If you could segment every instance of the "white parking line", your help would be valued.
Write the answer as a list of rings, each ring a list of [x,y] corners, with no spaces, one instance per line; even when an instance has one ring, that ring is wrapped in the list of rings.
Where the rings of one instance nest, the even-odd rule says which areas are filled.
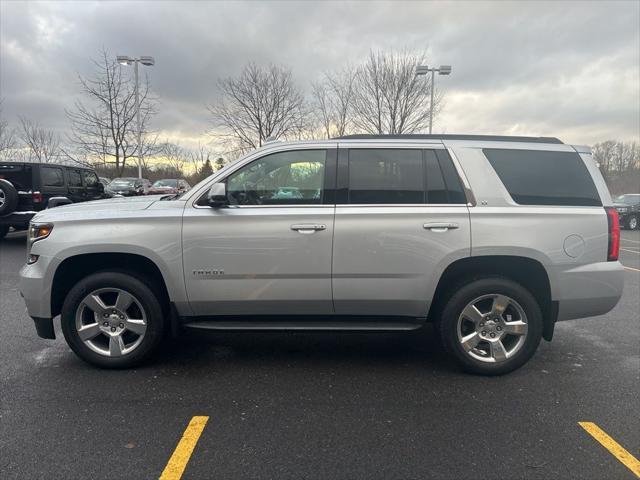
[[[640,241],[633,240],[622,238],[621,237],[621,241],[624,241],[633,243],[640,244]]]
[[[640,254],[640,251],[638,250],[627,249],[622,247],[620,247],[620,251],[621,250],[628,252]]]

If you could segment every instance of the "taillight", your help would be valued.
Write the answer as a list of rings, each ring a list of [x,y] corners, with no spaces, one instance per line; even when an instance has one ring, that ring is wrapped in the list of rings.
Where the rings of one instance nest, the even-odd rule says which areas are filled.
[[[32,199],[34,203],[42,203],[43,201],[43,196],[42,194],[38,192],[34,192],[33,194],[32,192]]]
[[[608,261],[617,261],[619,257],[620,239],[620,232],[619,215],[615,208],[611,207],[605,207],[608,221],[608,253],[607,257]]]

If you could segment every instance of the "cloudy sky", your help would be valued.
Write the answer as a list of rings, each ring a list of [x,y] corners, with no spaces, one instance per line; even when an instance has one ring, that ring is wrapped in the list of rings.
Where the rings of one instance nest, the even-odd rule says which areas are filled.
[[[188,145],[203,139],[210,126],[206,104],[217,99],[216,78],[236,75],[247,61],[284,64],[291,67],[301,88],[308,90],[309,82],[321,76],[324,71],[359,62],[372,49],[425,50],[434,64],[453,64],[453,75],[437,79],[446,99],[445,109],[434,128],[435,133],[479,133],[557,136],[569,143],[590,144],[607,139],[640,140],[640,1],[565,2],[355,2],[267,2],[237,3],[194,1],[29,2],[0,0],[0,97],[4,98],[2,116],[13,124],[21,114],[39,121],[43,126],[63,132],[69,127],[64,112],[78,96],[77,74],[91,74],[91,60],[104,48],[115,54],[154,55],[157,63],[149,72],[153,88],[160,99],[160,112],[153,125],[165,137]]]

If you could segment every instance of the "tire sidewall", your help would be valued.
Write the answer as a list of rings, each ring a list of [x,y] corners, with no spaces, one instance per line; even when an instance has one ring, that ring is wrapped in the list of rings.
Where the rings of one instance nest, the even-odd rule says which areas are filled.
[[[634,230],[638,229],[638,223],[637,225],[638,220],[638,216],[634,215],[633,215],[628,219],[627,224],[627,228],[630,230]],[[636,227],[632,226],[632,221],[635,219]]]
[[[61,310],[61,324],[64,337],[71,349],[82,359],[94,365],[105,368],[127,368],[137,365],[146,359],[160,343],[163,337],[164,327],[164,318],[162,309],[158,299],[151,289],[138,279],[130,275],[118,272],[100,272],[86,277],[77,283],[70,291],[66,297]],[[80,339],[75,326],[76,311],[80,303],[88,293],[101,288],[119,288],[133,295],[140,303],[145,311],[147,319],[147,327],[144,338],[138,347],[132,352],[121,357],[113,358],[100,355],[92,350]]]
[[[440,324],[441,337],[445,347],[465,370],[474,373],[486,375],[501,375],[517,369],[526,363],[535,352],[541,340],[543,327],[543,320],[540,308],[534,296],[526,289],[517,283],[506,278],[496,277],[474,280],[456,289],[443,309]],[[524,310],[527,317],[528,329],[527,335],[524,345],[515,355],[507,361],[499,364],[486,363],[472,358],[465,352],[458,339],[457,326],[459,316],[466,305],[473,300],[483,295],[492,293],[501,294],[508,296],[517,302]]]
[[[13,185],[8,181],[0,178],[0,189],[4,192],[5,196],[5,202],[0,208],[0,215],[7,215],[11,213],[16,209],[18,202],[18,195],[17,191]]]

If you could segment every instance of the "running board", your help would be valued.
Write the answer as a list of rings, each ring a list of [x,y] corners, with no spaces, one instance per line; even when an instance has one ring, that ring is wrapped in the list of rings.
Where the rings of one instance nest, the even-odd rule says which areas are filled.
[[[425,322],[404,320],[395,322],[387,321],[383,322],[377,321],[272,321],[239,320],[231,321],[208,320],[188,321],[181,326],[186,329],[207,330],[224,330],[281,331],[409,331],[419,329]]]

